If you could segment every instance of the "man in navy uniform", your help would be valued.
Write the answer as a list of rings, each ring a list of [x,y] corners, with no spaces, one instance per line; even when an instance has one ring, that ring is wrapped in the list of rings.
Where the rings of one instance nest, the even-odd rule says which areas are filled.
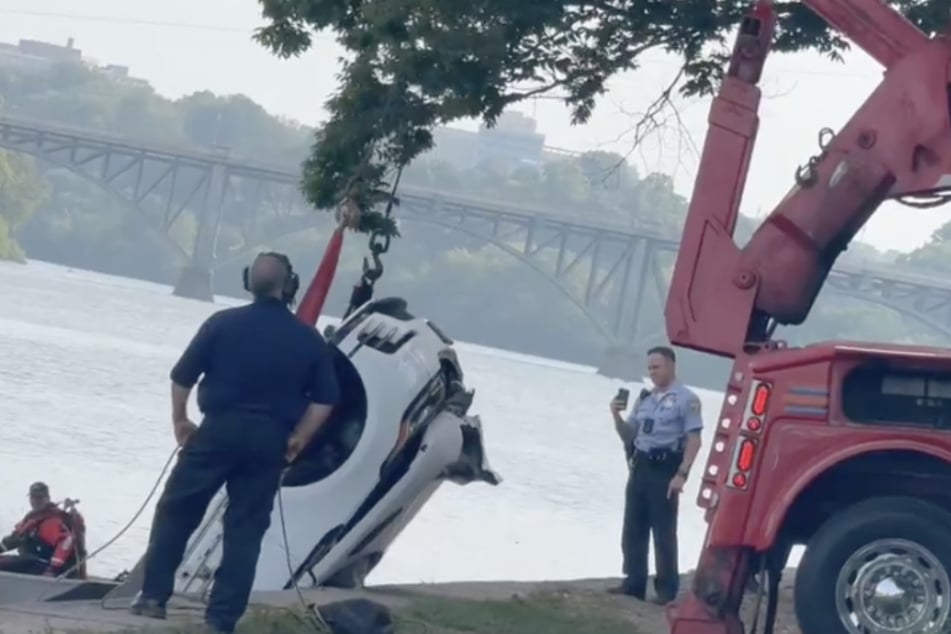
[[[645,600],[648,574],[648,545],[652,533],[657,573],[654,581],[655,601],[664,605],[674,600],[679,591],[677,523],[679,498],[701,446],[702,417],[700,399],[694,392],[676,381],[676,355],[670,347],[661,346],[650,349],[647,356],[648,374],[653,384],[653,390],[643,390],[626,419],[622,417],[623,403],[613,400],[610,407],[616,430],[625,447],[629,468],[629,475],[626,487],[622,543],[624,581],[613,592]]]
[[[273,505],[285,465],[297,458],[326,420],[339,398],[339,388],[329,347],[316,330],[299,321],[290,310],[300,283],[286,255],[264,252],[244,271],[245,288],[254,295],[253,304],[219,311],[205,321],[171,372],[172,421],[175,438],[182,448],[156,509],[145,559],[143,588],[130,609],[135,614],[164,620],[167,602],[173,593],[174,577],[190,537],[201,521],[214,494],[226,485],[229,502],[223,518],[222,556],[204,618],[211,632],[231,632],[247,607],[263,536],[269,527]],[[203,374],[198,390],[198,405],[205,418],[199,428],[186,415],[190,391]]]

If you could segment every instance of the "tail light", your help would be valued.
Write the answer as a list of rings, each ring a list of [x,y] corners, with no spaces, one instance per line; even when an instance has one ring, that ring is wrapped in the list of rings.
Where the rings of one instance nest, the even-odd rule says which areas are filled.
[[[754,466],[757,448],[757,443],[754,439],[745,438],[741,442],[737,451],[731,479],[731,483],[735,488],[745,489],[749,482],[750,474]]]
[[[744,426],[744,430],[756,433],[762,431],[764,424],[764,418],[767,411],[771,394],[771,387],[768,383],[760,382],[755,385],[752,393]]]
[[[765,382],[755,382],[751,391],[744,418],[733,454],[733,461],[731,466],[727,485],[733,488],[744,490],[748,488],[755,463],[761,435],[766,423],[766,416],[769,406],[773,386]]]
[[[744,439],[741,443],[736,462],[736,468],[743,472],[747,472],[751,471],[754,463],[756,448],[756,442],[750,439]]]
[[[746,489],[749,485],[759,445],[759,438],[766,425],[766,417],[772,393],[772,387],[768,382],[754,381],[748,394],[745,404],[738,402],[737,394],[728,394],[718,423],[701,485],[698,503],[702,508],[715,508],[718,502],[718,491],[722,485],[737,489]]]

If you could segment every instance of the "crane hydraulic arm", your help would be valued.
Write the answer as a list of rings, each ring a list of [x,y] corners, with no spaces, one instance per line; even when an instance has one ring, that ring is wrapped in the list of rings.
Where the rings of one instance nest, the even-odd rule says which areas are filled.
[[[940,195],[951,190],[951,31],[931,39],[882,0],[802,0],[810,8],[886,68],[882,82],[838,134],[820,140],[821,152],[796,174],[796,184],[742,249],[735,244],[733,235],[759,123],[757,112],[761,96],[758,85],[774,32],[777,17],[771,1],[756,2],[742,22],[727,72],[710,110],[709,126],[667,301],[666,322],[669,338],[676,345],[731,358],[768,344],[776,324],[801,324],[806,318],[834,262],[884,200]]]

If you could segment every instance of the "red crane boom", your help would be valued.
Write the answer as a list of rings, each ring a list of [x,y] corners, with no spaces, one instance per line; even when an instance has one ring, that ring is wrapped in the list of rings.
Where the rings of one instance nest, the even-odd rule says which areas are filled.
[[[797,183],[741,250],[732,239],[758,128],[759,81],[768,54],[776,19],[772,2],[758,2],[743,21],[727,74],[710,109],[708,130],[666,306],[667,335],[675,345],[732,358],[769,343],[776,324],[801,324],[806,318],[834,262],[884,200],[948,192],[951,183],[951,32],[932,39],[881,0],[803,0],[811,9],[887,68],[882,82],[840,132],[834,135],[797,175]]]

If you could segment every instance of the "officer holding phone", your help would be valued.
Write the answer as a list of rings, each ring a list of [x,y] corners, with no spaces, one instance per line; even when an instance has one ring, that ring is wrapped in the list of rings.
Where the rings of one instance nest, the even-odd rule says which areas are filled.
[[[654,602],[664,604],[674,601],[679,591],[677,523],[679,497],[701,446],[702,425],[700,399],[696,394],[676,381],[676,355],[670,347],[662,346],[648,350],[648,374],[654,386],[653,390],[643,389],[626,419],[621,415],[628,407],[629,391],[622,389],[611,403],[610,408],[617,432],[623,443],[629,468],[629,475],[625,492],[625,506],[622,542],[624,580],[621,585],[611,591],[645,600],[648,574],[648,545],[653,534],[656,569]]]

